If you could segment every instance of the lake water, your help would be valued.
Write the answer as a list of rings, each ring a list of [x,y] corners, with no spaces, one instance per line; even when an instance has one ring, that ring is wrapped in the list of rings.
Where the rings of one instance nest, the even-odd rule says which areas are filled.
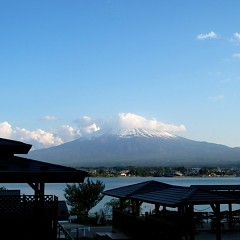
[[[108,178],[104,178],[98,177],[100,178],[91,178],[91,180],[96,181],[97,179],[101,181],[105,184],[105,190],[116,188],[146,181],[153,180],[162,182],[174,185],[183,186],[188,186],[196,184],[208,185],[210,184],[214,185],[215,184],[222,185],[220,184],[227,185],[235,185],[240,184],[240,177],[203,177],[199,178],[195,177],[193,178],[185,177],[181,178],[171,177],[126,177]],[[57,196],[59,200],[66,200],[64,196],[64,189],[66,188],[66,184],[62,183],[58,183],[54,184],[45,184],[45,195],[53,195]],[[35,194],[31,188],[28,184],[11,184],[0,184],[8,189],[20,189],[22,194],[30,195]],[[113,198],[108,196],[104,196],[103,200],[95,207],[90,211],[93,213],[104,207],[106,202],[108,202]],[[146,204],[142,205],[143,211],[150,211],[155,207],[152,205]],[[197,210],[205,210],[209,206],[199,206]],[[235,208],[239,210],[240,206],[236,205]]]

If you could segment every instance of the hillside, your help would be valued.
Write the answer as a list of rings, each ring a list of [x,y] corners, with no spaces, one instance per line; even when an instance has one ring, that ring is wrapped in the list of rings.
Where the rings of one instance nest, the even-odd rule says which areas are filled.
[[[231,148],[223,145],[205,142],[195,141],[177,136],[164,132],[159,132],[141,129],[115,131],[111,130],[107,131],[100,131],[87,137],[83,137],[73,141],[54,147],[32,151],[28,155],[28,157],[39,160],[69,166],[79,167],[118,166],[205,166],[215,166],[236,164],[240,163],[240,148]]]

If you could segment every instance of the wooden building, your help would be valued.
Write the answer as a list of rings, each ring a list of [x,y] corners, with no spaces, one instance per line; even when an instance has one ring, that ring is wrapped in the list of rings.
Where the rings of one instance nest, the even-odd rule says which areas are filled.
[[[172,185],[155,181],[148,181],[104,191],[105,195],[111,196],[120,200],[120,209],[113,209],[113,228],[122,231],[133,239],[160,239],[164,240],[171,239],[178,240],[182,239],[189,240],[194,240],[196,233],[196,225],[205,223],[203,221],[211,221],[211,231],[214,231],[217,240],[222,240],[222,235],[223,219],[225,218],[229,231],[233,227],[235,219],[232,209],[232,204],[240,204],[239,186],[234,186],[224,185],[218,186],[214,185],[206,186],[197,185],[188,187]],[[199,214],[195,212],[194,208],[199,205],[207,205],[211,207],[212,211],[211,217],[203,213]],[[140,216],[140,208],[143,203],[154,204],[154,213],[146,213],[145,216]],[[228,211],[221,212],[221,204],[229,206]],[[126,208],[126,202],[130,205]]]
[[[35,160],[19,157],[19,154],[27,154],[32,146],[22,142],[0,138],[0,182],[4,187],[4,183],[27,183],[33,190],[33,195],[20,195],[20,192],[14,194],[6,191],[5,194],[0,194],[0,234],[3,239],[21,239],[28,240],[33,239],[40,240],[52,240],[57,238],[57,224],[60,204],[57,197],[52,195],[45,195],[45,183],[68,183],[83,182],[85,177],[88,175],[85,171],[77,170],[77,169]]]

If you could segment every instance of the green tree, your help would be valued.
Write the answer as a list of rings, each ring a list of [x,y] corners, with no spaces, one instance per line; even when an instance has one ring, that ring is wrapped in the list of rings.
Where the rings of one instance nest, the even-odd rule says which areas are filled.
[[[71,184],[67,184],[67,186],[64,190],[64,195],[67,201],[67,202],[71,207],[70,213],[79,216],[82,214],[88,217],[89,211],[101,201],[104,196],[102,193],[105,188],[105,184],[101,181],[100,180],[96,180],[96,182],[94,182],[88,178],[87,178],[86,182],[75,184],[77,183]]]

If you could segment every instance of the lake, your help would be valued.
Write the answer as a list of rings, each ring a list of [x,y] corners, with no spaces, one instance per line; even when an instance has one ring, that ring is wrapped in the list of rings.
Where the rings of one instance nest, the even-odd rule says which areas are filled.
[[[215,185],[215,184],[222,185],[220,184],[227,185],[235,185],[240,184],[240,177],[199,177],[201,178],[195,177],[192,178],[188,177],[130,177],[125,177],[107,178],[103,178],[99,177],[99,178],[89,178],[94,181],[97,179],[101,181],[105,184],[105,190],[111,189],[138,183],[146,181],[153,180],[162,182],[174,185],[183,186],[188,186],[196,184],[201,184],[208,185],[210,184]],[[64,194],[64,190],[66,187],[66,183],[54,183],[56,184],[51,183],[45,185],[45,195],[53,195],[57,196],[61,200],[65,200]],[[14,184],[4,183],[0,185],[10,189],[20,189],[22,194],[30,195],[35,194],[31,188],[28,184]],[[105,203],[110,201],[113,197],[104,196],[103,200],[95,207],[90,211],[93,213],[104,207]],[[147,204],[142,205],[143,211],[151,211],[154,206]],[[197,207],[202,210],[208,206]],[[239,206],[235,206],[235,208],[239,209]]]

